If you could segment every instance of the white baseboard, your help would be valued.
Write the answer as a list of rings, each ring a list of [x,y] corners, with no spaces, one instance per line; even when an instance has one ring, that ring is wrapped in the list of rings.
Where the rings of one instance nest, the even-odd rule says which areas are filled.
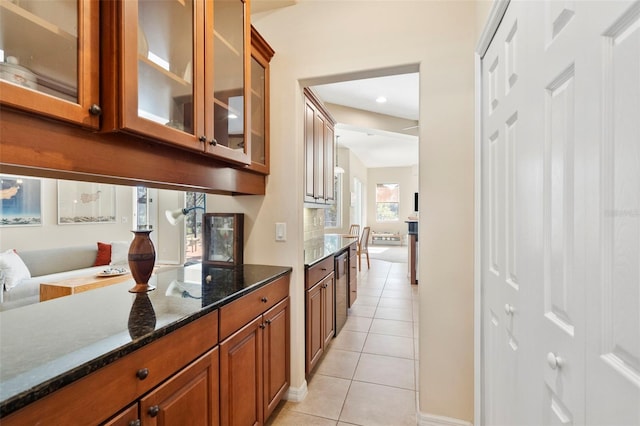
[[[453,418],[442,416],[418,412],[418,426],[472,426],[472,423],[465,421]]]
[[[287,392],[283,398],[287,400],[293,402],[300,402],[304,400],[308,392],[307,383],[305,379],[300,387],[295,388],[295,387],[290,386]]]

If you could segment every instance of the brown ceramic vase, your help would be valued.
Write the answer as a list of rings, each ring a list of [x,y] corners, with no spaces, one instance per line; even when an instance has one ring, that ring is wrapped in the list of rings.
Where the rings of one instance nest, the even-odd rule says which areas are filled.
[[[151,230],[133,230],[135,236],[130,246],[128,254],[128,262],[131,273],[137,284],[128,292],[136,293],[147,292],[155,289],[155,287],[149,285],[148,282],[153,272],[155,261],[155,250],[150,236]]]

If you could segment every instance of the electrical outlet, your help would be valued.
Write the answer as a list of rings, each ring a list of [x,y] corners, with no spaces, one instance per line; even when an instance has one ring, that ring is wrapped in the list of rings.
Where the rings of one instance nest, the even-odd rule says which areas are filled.
[[[275,223],[276,227],[275,238],[276,241],[286,241],[286,223]]]

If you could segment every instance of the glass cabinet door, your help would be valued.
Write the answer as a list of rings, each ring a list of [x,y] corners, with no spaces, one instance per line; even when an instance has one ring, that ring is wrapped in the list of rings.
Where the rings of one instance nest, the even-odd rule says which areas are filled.
[[[252,26],[251,31],[251,126],[251,162],[250,169],[265,174],[269,174],[269,100],[270,96],[269,87],[269,63],[274,54],[273,50],[257,31]]]
[[[202,44],[196,37],[195,19],[197,3],[193,0],[141,0],[137,1],[123,0],[125,50],[123,63],[124,81],[124,120],[123,127],[147,135],[190,148],[202,150],[202,144],[198,140],[198,134],[203,135],[203,129],[197,129],[201,122],[195,114],[197,110],[194,100],[198,72],[195,67],[195,53]]]
[[[248,66],[249,54],[248,44],[249,36],[245,7],[247,7],[242,0],[215,0],[213,4],[213,36],[206,39],[209,43],[206,67],[212,70],[213,76],[212,84],[207,91],[207,102],[212,106],[206,113],[213,116],[213,121],[210,116],[206,122],[214,129],[209,128],[206,133],[213,138],[207,141],[207,152],[246,164],[250,164],[250,137],[245,128],[247,117],[246,101],[248,90],[247,78],[249,74]]]
[[[98,0],[81,1],[75,0],[0,0],[0,101],[5,104],[95,128],[99,126],[99,62],[98,33],[99,27]]]

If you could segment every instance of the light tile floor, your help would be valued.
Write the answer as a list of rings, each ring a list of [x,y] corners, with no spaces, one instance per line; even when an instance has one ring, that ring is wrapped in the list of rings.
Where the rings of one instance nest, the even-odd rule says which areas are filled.
[[[329,425],[395,425],[416,425],[417,373],[417,287],[409,284],[406,263],[393,263],[371,259],[371,269],[360,272],[358,278],[358,297],[341,332],[332,342],[308,383],[308,394],[303,402],[296,403],[283,401],[270,418],[268,424],[276,426]]]

